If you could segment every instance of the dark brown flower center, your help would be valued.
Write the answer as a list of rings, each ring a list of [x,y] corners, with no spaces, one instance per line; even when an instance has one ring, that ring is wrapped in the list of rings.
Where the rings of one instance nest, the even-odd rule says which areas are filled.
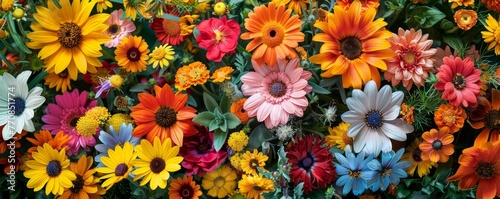
[[[134,47],[133,47],[129,49],[128,49],[127,53],[127,57],[130,61],[135,62],[139,60],[140,60],[141,54],[141,53],[138,48]]]
[[[484,120],[485,122],[486,127],[488,127],[492,129],[500,129],[500,111],[498,110],[490,110],[486,115]]]
[[[48,176],[52,177],[56,177],[57,176],[61,173],[62,169],[61,165],[60,165],[59,161],[55,160],[53,160],[49,162],[46,168],[46,173],[47,171]]]
[[[259,165],[259,161],[256,159],[252,159],[249,161],[249,165],[252,169],[256,170]]]
[[[120,110],[126,109],[128,106],[128,99],[125,97],[121,96],[117,96],[114,103],[116,107]]]
[[[59,30],[57,32],[58,39],[61,45],[66,48],[71,48],[75,47],[79,45],[82,39],[81,28],[76,24],[72,22],[66,22],[61,25]]]
[[[76,193],[77,193],[83,188],[84,184],[85,181],[84,181],[82,176],[78,174],[76,174],[76,178],[73,182],[72,180],[73,185],[74,186],[70,188],[71,192]]]
[[[413,150],[412,155],[413,160],[417,161],[415,162],[420,162],[422,161],[421,154],[422,151],[419,149],[417,148]]]
[[[115,169],[115,176],[124,176],[128,170],[128,166],[126,164],[122,163],[122,164],[117,165]]]
[[[194,191],[192,187],[188,184],[183,184],[185,185],[182,185],[179,191],[179,196],[180,194],[181,198],[184,198],[189,199],[193,197],[194,193]]]
[[[175,112],[172,108],[166,107],[161,107],[156,111],[155,116],[155,120],[158,125],[164,127],[164,128],[168,128],[175,124],[177,120],[176,118],[177,112]]]
[[[439,150],[441,149],[443,145],[441,141],[439,140],[434,140],[432,144],[432,148],[435,150]]]
[[[67,78],[68,76],[68,72],[66,68],[65,70],[64,70],[58,74],[57,75],[61,78]]]
[[[475,170],[475,173],[480,177],[483,179],[490,179],[494,176],[495,172],[495,168],[494,167],[491,163],[483,162],[479,162]]]
[[[351,37],[347,37],[341,40],[340,43],[340,48],[341,54],[350,60],[353,60],[359,58],[362,53],[362,44],[359,38],[352,36]]]
[[[150,163],[150,168],[153,173],[159,173],[164,170],[166,165],[164,160],[161,158],[157,157],[153,159],[152,159]]]
[[[460,90],[461,89],[465,87],[466,83],[465,77],[461,74],[460,73],[456,73],[452,80],[455,88]]]
[[[78,121],[80,117],[77,117],[73,118],[70,120],[69,125],[72,127],[76,127]]]
[[[365,116],[365,122],[366,126],[373,129],[377,129],[381,127],[383,125],[384,121],[383,117],[381,112],[376,110],[370,110]]]
[[[257,185],[253,185],[253,189],[258,192],[261,192],[265,190],[261,187]]]
[[[109,26],[107,30],[110,35],[113,36],[114,36],[120,33],[121,32],[120,30],[120,26],[117,24],[111,24],[113,25]]]
[[[287,88],[285,84],[282,81],[276,80],[269,84],[269,93],[274,97],[280,97],[286,94]]]
[[[392,169],[388,168],[384,168],[382,172],[382,176],[385,177],[389,175],[390,175],[390,174],[392,171]]]

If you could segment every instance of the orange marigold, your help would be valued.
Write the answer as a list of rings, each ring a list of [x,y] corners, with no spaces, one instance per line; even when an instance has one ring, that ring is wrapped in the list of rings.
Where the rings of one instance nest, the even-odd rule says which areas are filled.
[[[450,133],[453,133],[452,134],[457,132],[463,127],[465,119],[467,118],[467,114],[465,110],[460,106],[454,106],[450,104],[446,105],[445,104],[441,104],[439,108],[435,111],[434,116],[434,120],[439,129],[446,127],[450,128]]]
[[[230,112],[238,117],[242,123],[246,123],[250,119],[247,112],[243,108],[244,103],[246,102],[247,98],[241,98],[241,99],[234,101],[233,102],[230,107]]]
[[[409,124],[413,124],[414,122],[414,111],[415,107],[414,106],[410,107],[406,103],[402,103],[401,106],[400,114],[402,115],[402,120]]]
[[[206,65],[201,62],[198,61],[182,67],[180,67],[175,76],[175,87],[179,90],[185,90],[190,87],[194,85],[195,86],[199,84],[201,85],[205,84],[208,79],[210,76],[209,72],[211,71],[207,70]]]
[[[214,71],[214,72],[210,78],[211,79],[212,79],[214,83],[220,83],[231,79],[230,73],[231,74],[234,70],[233,68],[229,66],[225,66],[225,67],[218,68],[218,69]]]
[[[454,9],[459,6],[465,6],[463,7],[472,6],[470,7],[474,8],[474,0],[450,0],[447,2],[452,3],[451,8]],[[484,4],[484,1],[492,1],[490,0],[482,0]],[[492,0],[494,1],[496,0]]]
[[[473,10],[472,10],[461,9],[454,13],[454,20],[457,24],[457,26],[463,30],[468,30],[472,28],[477,22],[477,17],[478,19],[477,13]]]
[[[500,0],[481,0],[482,3],[485,4],[487,9],[497,12],[500,12]],[[474,1],[472,0],[467,0],[470,1]]]
[[[68,150],[70,146],[67,146],[67,143],[73,138],[66,134],[62,131],[59,131],[53,138],[50,132],[51,131],[44,130],[40,130],[39,133],[35,134],[34,135],[36,139],[32,138],[28,138],[26,139],[34,145],[28,149],[28,156],[32,159],[31,153],[36,152],[38,151],[37,147],[42,145],[43,147],[44,143],[48,143],[52,148],[59,151],[63,149]]]
[[[378,8],[380,4],[380,0],[362,0],[360,1],[362,4],[362,12],[369,8],[373,8],[378,9]],[[351,5],[355,0],[337,0],[337,4],[343,8],[344,10],[348,10]]]

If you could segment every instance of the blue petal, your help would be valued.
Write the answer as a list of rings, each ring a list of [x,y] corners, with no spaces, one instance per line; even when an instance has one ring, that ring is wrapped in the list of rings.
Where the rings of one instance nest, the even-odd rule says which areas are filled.
[[[335,169],[337,173],[337,175],[348,175],[348,171],[351,170],[347,168],[342,165],[335,163]]]
[[[382,166],[380,162],[377,160],[375,159],[371,161],[367,164],[369,169],[373,171],[382,171]]]
[[[335,156],[338,162],[342,165],[346,167],[350,166],[349,165],[349,162],[342,154],[336,153],[335,152]]]
[[[337,180],[336,183],[337,186],[344,186],[349,180],[350,182],[350,176],[348,175],[344,175],[340,176]]]
[[[363,193],[366,189],[367,187],[365,179],[357,178],[353,180],[352,186],[352,190],[354,194],[355,195],[359,195]]]
[[[352,187],[353,180],[351,179],[352,180],[348,180],[344,186],[343,189],[343,194],[345,195],[349,193],[351,191]]]

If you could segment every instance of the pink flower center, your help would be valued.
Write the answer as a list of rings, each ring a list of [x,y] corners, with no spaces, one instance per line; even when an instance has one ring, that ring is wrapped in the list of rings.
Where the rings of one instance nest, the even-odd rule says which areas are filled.
[[[465,87],[466,82],[465,78],[462,74],[458,73],[457,72],[453,78],[453,83],[455,88],[460,90]]]

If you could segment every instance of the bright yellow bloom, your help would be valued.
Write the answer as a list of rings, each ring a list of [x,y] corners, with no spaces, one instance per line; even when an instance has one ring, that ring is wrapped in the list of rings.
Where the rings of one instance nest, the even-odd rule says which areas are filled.
[[[84,116],[79,118],[76,126],[76,131],[77,129],[78,134],[84,136],[85,138],[89,138],[91,136],[95,135],[100,126],[99,123],[99,121],[87,116]]]
[[[126,11],[126,17],[128,18],[132,18],[133,22],[136,19],[137,11],[145,10],[145,1],[143,0],[124,0],[123,3],[124,6]]]
[[[115,59],[117,60],[119,66],[123,67],[127,72],[140,72],[146,70],[146,61],[148,58],[148,54],[150,51],[148,48],[148,44],[140,37],[134,36],[130,36],[122,39],[120,43],[117,47],[115,51],[115,55],[116,55]]]
[[[208,195],[213,197],[224,198],[230,193],[232,193],[236,187],[236,182],[237,176],[235,171],[229,166],[225,165],[225,166],[219,168],[215,170],[204,175],[202,182],[202,188],[208,191]]]
[[[36,21],[31,24],[32,31],[27,36],[31,41],[25,44],[32,49],[40,49],[38,56],[45,61],[45,66],[48,72],[62,73],[66,69],[71,79],[76,80],[79,72],[83,74],[96,72],[96,67],[101,67],[102,65],[98,58],[102,57],[101,49],[101,45],[109,41],[111,38],[102,33],[109,27],[103,23],[109,18],[110,14],[93,14],[90,18],[89,16],[96,2],[97,1],[79,0],[74,0],[72,4],[67,0],[60,0],[61,9],[59,8],[51,1],[47,1],[48,7],[37,6],[36,13],[32,15]]]
[[[205,84],[208,79],[210,76],[209,74],[210,72],[202,62],[197,61],[185,66],[181,67],[177,72],[175,78],[175,87],[179,90],[184,90],[194,85],[195,86],[199,84]]]
[[[241,166],[242,160],[242,153],[238,153],[238,152],[236,153],[230,157],[230,162],[232,167],[239,171],[243,171]]]
[[[99,196],[105,194],[105,189],[101,187],[98,183],[100,182],[99,178],[94,176],[95,169],[90,169],[93,164],[93,158],[95,157],[89,156],[84,155],[79,158],[78,162],[72,162],[70,165],[70,170],[74,172],[76,176],[76,180],[72,181],[74,187],[67,188],[64,192],[58,199],[66,199],[70,198],[72,199],[95,198],[102,198]]]
[[[107,8],[112,8],[112,3],[108,0],[97,0],[97,11],[100,13],[104,12],[102,11],[109,9]]]
[[[238,182],[238,186],[240,190],[241,193],[244,194],[247,199],[261,199],[264,197],[260,194],[267,192],[271,192],[274,191],[274,183],[272,180],[265,178],[260,174],[258,175],[243,175],[241,180]]]
[[[168,193],[170,199],[197,199],[203,194],[200,190],[200,185],[197,185],[195,181],[193,181],[193,176],[185,176],[182,178],[177,178],[173,180],[169,188],[168,187],[169,192]]]
[[[132,161],[138,156],[134,152],[134,147],[129,142],[125,142],[123,146],[119,145],[115,146],[114,150],[110,149],[108,151],[108,156],[101,156],[101,162],[105,165],[102,167],[96,168],[96,171],[102,174],[101,180],[106,179],[101,185],[108,190],[115,184],[128,177],[130,172],[132,171]]]
[[[115,129],[116,132],[119,133],[121,124],[124,123],[127,125],[129,124],[133,124],[133,120],[131,116],[127,114],[119,113],[115,113],[117,114],[113,114],[108,120],[107,123],[108,129],[110,125],[111,126]],[[109,129],[108,130],[109,132]]]
[[[191,34],[196,26],[194,23],[195,20],[198,19],[199,15],[185,15],[181,17],[180,17],[179,21],[180,31],[180,36],[187,36]]]
[[[235,70],[231,67],[229,66],[226,66],[216,69],[210,78],[211,79],[212,79],[214,83],[220,83],[231,79],[231,78],[230,74]]]
[[[258,152],[255,148],[252,153],[248,151],[242,155],[242,159],[241,166],[243,171],[248,174],[256,175],[257,173],[257,168],[261,168],[261,169],[265,170],[264,167],[266,164],[265,162],[268,160],[268,156],[262,154],[262,152]]]
[[[248,137],[244,131],[238,131],[240,132],[235,132],[230,135],[227,143],[233,150],[238,152],[242,150],[247,146],[249,138]]]
[[[149,58],[148,64],[153,64],[153,68],[156,68],[160,64],[160,68],[167,67],[169,66],[169,61],[175,60],[174,59],[174,55],[175,53],[172,47],[167,44],[163,45],[162,45],[155,47],[155,49],[149,54],[150,60]]]
[[[489,50],[495,47],[495,51],[494,49],[496,55],[500,55],[500,35],[499,22],[489,14],[488,15],[485,28],[488,30],[486,31],[481,31],[482,37],[483,38],[485,43],[489,43],[488,47],[486,48]]]
[[[474,8],[474,0],[448,0],[449,3],[452,3],[451,8],[454,9],[459,6],[465,6],[463,7],[472,6],[470,7]]]
[[[67,70],[65,70],[58,74],[57,74],[53,72],[47,74],[47,76],[43,79],[45,79],[45,83],[44,84],[49,86],[49,88],[54,88],[55,86],[56,91],[66,92],[67,90],[71,90],[70,79],[69,75]]]
[[[333,128],[329,127],[328,130],[330,134],[330,135],[325,136],[325,140],[327,145],[330,147],[336,146],[337,148],[345,150],[347,145],[348,145],[352,146],[353,140],[353,138],[352,138],[347,135],[347,131],[350,125],[349,123],[341,122],[338,126]]]

